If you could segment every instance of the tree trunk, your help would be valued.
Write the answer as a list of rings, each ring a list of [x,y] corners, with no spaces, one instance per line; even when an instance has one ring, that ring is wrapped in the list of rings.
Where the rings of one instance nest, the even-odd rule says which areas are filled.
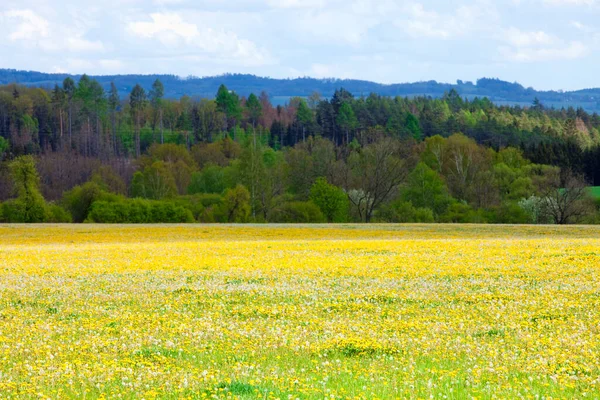
[[[136,157],[139,157],[141,154],[140,132],[140,122],[139,111],[136,115],[136,133],[135,142],[136,150],[135,148],[136,153]]]
[[[112,144],[114,155],[117,156],[118,154],[117,148],[116,133],[116,114],[114,110],[113,109],[111,117],[112,133]]]
[[[161,107],[159,114],[160,114],[160,126],[161,140],[161,144],[164,144],[164,137],[163,120],[163,112]]]
[[[70,100],[69,102],[68,121],[69,127],[68,132],[69,130],[69,150],[73,149],[72,148],[72,105]]]

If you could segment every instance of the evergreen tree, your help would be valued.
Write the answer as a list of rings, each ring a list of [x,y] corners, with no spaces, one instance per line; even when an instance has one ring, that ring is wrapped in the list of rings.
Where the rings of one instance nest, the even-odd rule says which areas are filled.
[[[130,97],[130,104],[132,116],[135,126],[135,151],[136,157],[139,157],[141,154],[140,131],[141,127],[143,111],[145,107],[146,103],[146,93],[144,89],[138,84],[132,90]]]

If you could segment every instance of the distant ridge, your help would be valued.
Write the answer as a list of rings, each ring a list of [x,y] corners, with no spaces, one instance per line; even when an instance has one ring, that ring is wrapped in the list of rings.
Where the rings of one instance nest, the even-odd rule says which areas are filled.
[[[434,81],[392,84],[383,84],[361,80],[328,78],[320,79],[305,77],[300,78],[276,79],[244,74],[225,74],[220,76],[183,78],[173,75],[114,75],[90,76],[100,82],[107,89],[113,80],[124,98],[137,82],[148,90],[157,77],[164,83],[166,97],[177,98],[184,96],[213,98],[219,86],[223,84],[243,96],[264,91],[268,93],[275,104],[282,103],[295,96],[307,96],[316,91],[326,97],[331,96],[336,89],[343,88],[358,96],[374,93],[384,96],[400,96],[407,97],[422,96],[441,97],[444,93],[454,89],[462,96],[471,99],[477,97],[487,97],[497,104],[529,106],[536,96],[544,106],[557,108],[580,107],[589,112],[600,112],[600,88],[585,89],[574,91],[540,91],[524,87],[518,83],[511,83],[497,79],[483,78],[474,83],[459,81],[455,84],[441,83]],[[13,83],[50,88],[60,83],[68,76],[78,80],[81,75],[0,69],[0,84],[9,84]]]

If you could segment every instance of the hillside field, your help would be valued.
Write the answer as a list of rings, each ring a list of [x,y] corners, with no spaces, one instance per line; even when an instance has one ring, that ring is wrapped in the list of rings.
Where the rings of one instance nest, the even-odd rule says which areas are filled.
[[[600,186],[596,186],[598,187],[591,187],[589,188],[591,196],[596,199],[600,199]]]
[[[198,225],[124,226],[94,225],[0,225],[0,398],[104,398],[377,399],[600,398],[600,227],[579,226],[385,225]]]

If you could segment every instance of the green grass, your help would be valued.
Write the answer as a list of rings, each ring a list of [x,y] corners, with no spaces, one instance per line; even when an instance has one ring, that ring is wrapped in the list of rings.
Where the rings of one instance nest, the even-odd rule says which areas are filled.
[[[600,186],[595,186],[597,187],[589,187],[589,191],[593,198],[594,197],[596,199],[600,199]]]

